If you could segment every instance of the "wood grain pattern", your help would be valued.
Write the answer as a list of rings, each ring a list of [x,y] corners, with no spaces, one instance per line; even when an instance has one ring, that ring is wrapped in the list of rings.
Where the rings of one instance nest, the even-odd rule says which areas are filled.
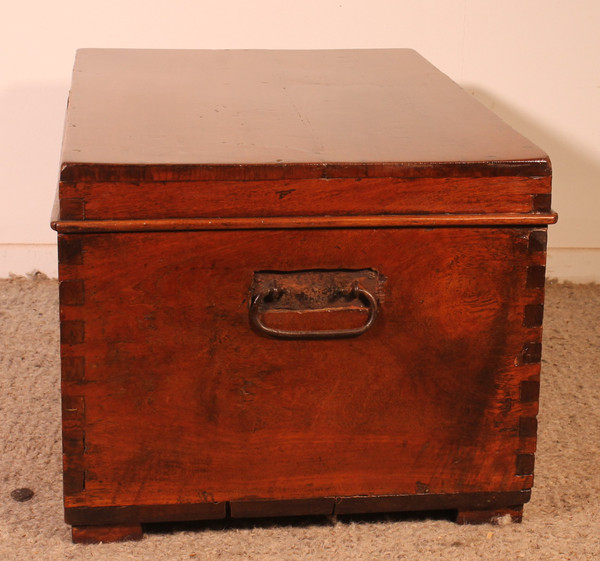
[[[77,52],[64,138],[62,180],[160,180],[164,172],[167,180],[194,178],[225,180],[264,179],[279,177],[384,177],[419,170],[420,176],[439,177],[461,172],[469,176],[496,174],[500,169],[508,175],[551,175],[548,157],[416,53],[407,49],[299,51],[215,51],[84,49]]]
[[[381,513],[390,512],[452,510],[460,511],[471,510],[489,511],[514,505],[522,505],[530,500],[531,490],[494,493],[466,493],[437,495],[428,493],[397,496],[367,497],[344,497],[336,499],[335,511],[336,515],[363,513]]]
[[[86,306],[61,306],[65,323],[80,318],[85,324],[85,345],[67,345],[68,355],[81,353],[85,359],[85,381],[71,390],[85,399],[85,490],[65,495],[66,507],[99,507],[190,502],[309,499],[329,496],[411,494],[426,486],[430,493],[510,492],[529,488],[531,479],[516,460],[525,453],[519,419],[537,415],[537,402],[522,401],[522,383],[529,381],[537,364],[515,365],[525,342],[539,336],[540,329],[522,326],[525,306],[539,301],[538,289],[526,289],[528,267],[543,263],[544,253],[529,251],[529,229],[440,228],[436,229],[305,230],[297,233],[293,249],[279,231],[238,231],[89,235],[82,238],[85,267],[78,271],[85,286]],[[258,336],[248,326],[248,295],[255,270],[372,268],[388,277],[381,316],[371,331],[355,340],[284,342]]]
[[[74,507],[66,509],[66,521],[76,526],[83,525],[104,525],[108,524],[128,526],[137,523],[152,523],[172,521],[194,521],[215,519],[295,516],[319,516],[418,511],[459,511],[472,510],[489,511],[524,504],[530,500],[531,490],[527,489],[519,491],[492,493],[428,494],[420,494],[377,496],[327,497],[315,499],[278,500],[253,500],[228,503],[174,504],[160,505],[134,505],[127,507]]]
[[[519,521],[533,484],[541,361],[547,226],[558,218],[551,210],[551,167],[549,158],[411,50],[319,51],[165,51],[84,49],[78,52],[66,122],[59,186],[52,223],[58,235],[60,291],[64,488],[66,521],[73,525],[73,540],[81,543],[141,538],[140,523],[232,517],[451,509],[462,523],[489,522],[506,513]],[[369,330],[351,339],[278,340],[271,331],[355,329],[368,324]],[[261,330],[250,314],[253,291],[283,277],[289,280],[278,302],[260,300]],[[368,299],[354,287],[340,306],[337,280],[367,272],[379,274]]]
[[[330,516],[334,514],[335,510],[335,500],[332,498],[318,498],[314,499],[305,499],[268,501],[235,501],[230,503],[230,518],[258,518],[292,516]]]
[[[347,164],[349,163],[332,163],[232,165],[154,164],[108,164],[64,163],[61,169],[60,179],[65,182],[103,182],[208,181],[248,181],[312,179],[361,178],[395,178],[424,179],[449,177],[462,178],[480,178],[502,176],[529,177],[543,177],[551,175],[551,165],[548,157],[544,155],[540,160],[525,160],[482,162],[477,161],[455,162],[448,161],[432,163],[412,162]],[[550,196],[536,195],[540,197],[537,211],[549,211]]]
[[[59,275],[60,279],[59,290],[60,313],[61,357],[62,432],[63,458],[63,487],[65,495],[81,492],[85,490],[85,473],[84,460],[85,438],[85,397],[80,389],[84,381],[85,373],[85,360],[81,349],[85,340],[85,326],[83,318],[83,305],[85,301],[85,286],[80,274],[84,258],[81,240],[58,235]],[[75,531],[74,540],[79,538],[79,534]],[[85,539],[85,531],[80,539]]]
[[[226,218],[320,216],[352,217],[358,215],[385,216],[389,215],[492,214],[512,213],[540,215],[541,211],[533,206],[533,197],[537,193],[550,191],[550,177],[527,177],[501,176],[480,178],[458,178],[448,177],[419,180],[414,178],[310,179],[279,181],[220,181],[100,182],[62,182],[60,188],[61,220],[101,220],[109,220],[205,218]],[[86,205],[84,209],[79,205],[73,205],[74,200]]]
[[[192,521],[225,519],[227,515],[227,503],[212,503],[201,503],[155,504],[147,505],[137,504],[126,506],[100,507],[74,507],[65,509],[65,521],[75,526],[93,526],[116,525],[129,526],[140,523],[154,523],[178,521]]]

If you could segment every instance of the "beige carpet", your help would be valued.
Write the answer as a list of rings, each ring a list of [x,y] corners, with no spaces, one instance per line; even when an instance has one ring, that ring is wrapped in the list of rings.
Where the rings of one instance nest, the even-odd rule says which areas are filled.
[[[165,526],[148,531],[142,542],[77,546],[70,543],[70,531],[62,521],[60,456],[57,282],[41,278],[33,280],[16,279],[0,281],[0,447],[0,560],[68,560],[83,559],[116,560],[229,560],[254,559],[265,560],[445,560],[600,560],[600,285],[549,285],[547,295],[539,440],[534,491],[522,524],[459,526],[444,520],[425,520],[384,517],[367,520],[304,520],[296,523],[229,525],[222,523],[173,528]],[[18,503],[11,498],[11,490],[28,486],[36,493],[30,501]]]

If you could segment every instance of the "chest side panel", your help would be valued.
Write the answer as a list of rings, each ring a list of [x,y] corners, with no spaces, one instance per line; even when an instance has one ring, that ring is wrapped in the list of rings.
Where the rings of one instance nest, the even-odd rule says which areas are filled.
[[[214,502],[259,499],[298,499],[339,496],[515,491],[532,487],[543,299],[544,229],[479,228],[241,231],[123,234],[60,235],[60,255],[66,505],[71,507]],[[249,321],[250,291],[256,271],[341,270],[373,269],[386,279],[379,297],[379,314],[372,328],[358,338],[337,340],[278,340],[255,332]],[[296,313],[288,325],[304,322]],[[325,314],[322,323],[340,320]]]

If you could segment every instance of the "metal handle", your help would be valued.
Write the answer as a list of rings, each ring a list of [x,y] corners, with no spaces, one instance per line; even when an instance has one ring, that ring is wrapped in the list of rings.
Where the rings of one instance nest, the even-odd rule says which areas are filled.
[[[280,291],[276,288],[272,288],[266,293],[258,293],[252,300],[250,308],[250,320],[252,325],[260,332],[273,337],[283,339],[335,339],[356,337],[361,335],[370,329],[376,320],[378,313],[378,304],[377,300],[373,294],[367,290],[359,286],[358,282],[355,282],[352,287],[345,295],[355,298],[360,298],[366,303],[369,311],[369,315],[365,324],[357,328],[326,330],[286,330],[269,327],[264,324],[261,320],[259,310],[267,298],[276,299],[280,296]]]

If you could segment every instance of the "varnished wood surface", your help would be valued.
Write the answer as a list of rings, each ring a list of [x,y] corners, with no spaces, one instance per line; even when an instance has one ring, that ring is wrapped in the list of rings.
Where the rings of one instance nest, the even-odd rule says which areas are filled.
[[[531,490],[493,493],[468,493],[436,495],[432,494],[414,494],[389,496],[327,497],[312,499],[280,500],[253,500],[228,503],[212,503],[149,505],[133,505],[125,507],[72,507],[66,509],[66,521],[74,526],[85,525],[95,525],[102,526],[108,524],[125,526],[137,523],[156,523],[174,521],[193,521],[235,518],[258,518],[288,516],[318,516],[418,511],[432,511],[447,510],[489,512],[497,509],[526,504],[530,500]]]
[[[321,514],[426,509],[457,509],[459,522],[487,521],[504,512],[518,519],[533,484],[543,316],[546,226],[557,220],[550,207],[551,173],[549,158],[411,50],[321,51],[164,51],[84,49],[77,55],[66,125],[58,206],[52,224],[59,232],[65,512],[76,542],[141,538],[140,522],[294,514]],[[273,282],[286,293],[278,300],[261,299],[261,323],[284,332],[355,329],[375,317],[367,332],[348,340],[277,340],[250,318],[250,306],[258,289],[270,292]],[[378,279],[367,302],[343,282],[367,269]]]
[[[529,215],[515,214],[445,215],[404,215],[320,217],[286,217],[214,219],[182,219],[118,220],[54,221],[51,226],[60,233],[77,233],[167,231],[235,230],[290,229],[325,228],[373,228],[418,227],[481,226],[503,226],[544,225],[556,223],[557,219],[556,213],[538,213]]]
[[[174,504],[152,504],[146,505],[136,504],[114,507],[75,507],[65,509],[65,521],[74,526],[99,525],[120,525],[125,526],[137,523],[156,523],[176,521],[194,521],[223,519],[227,518],[227,503],[188,503],[182,502]],[[494,497],[494,504],[508,504],[502,501],[502,497]],[[464,504],[475,505],[478,501],[469,501]],[[511,504],[518,502],[513,495]],[[528,500],[526,495],[524,500]]]
[[[550,164],[544,152],[517,133],[417,54],[408,49],[304,51],[197,51],[80,49],[76,59],[62,155],[62,180],[141,180],[175,180],[183,175],[196,179],[270,179],[285,177],[445,176],[458,175],[550,175]]]
[[[493,493],[468,493],[436,495],[432,494],[417,494],[401,496],[375,497],[346,497],[338,499],[335,506],[335,514],[374,513],[428,510],[453,510],[462,511],[466,509],[473,511],[484,511],[516,505],[522,505],[530,500],[531,489],[518,491]]]
[[[244,181],[98,182],[60,183],[60,220],[80,220],[135,219],[228,218],[286,216],[385,216],[403,214],[490,214],[507,213],[534,214],[550,211],[550,195],[551,181],[549,177],[513,177],[500,176],[475,178],[370,178],[314,179],[275,181]]]
[[[65,503],[68,508],[307,499],[364,495],[447,494],[520,491],[531,489],[537,408],[541,315],[525,313],[527,307],[543,305],[543,230],[527,228],[457,228],[301,230],[292,238],[277,230],[89,234],[60,236],[60,255],[65,457]],[[373,268],[386,278],[377,321],[369,331],[356,339],[333,341],[279,341],[256,333],[250,326],[248,306],[255,271],[362,269]]]

